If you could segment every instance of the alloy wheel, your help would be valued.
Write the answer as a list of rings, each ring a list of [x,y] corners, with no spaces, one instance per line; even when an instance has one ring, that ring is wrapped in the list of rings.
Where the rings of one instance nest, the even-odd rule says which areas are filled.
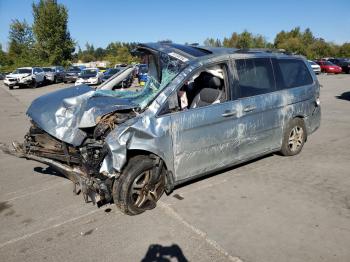
[[[304,140],[304,133],[303,128],[299,126],[296,126],[291,130],[288,141],[288,145],[291,151],[294,152],[298,150],[302,145]]]

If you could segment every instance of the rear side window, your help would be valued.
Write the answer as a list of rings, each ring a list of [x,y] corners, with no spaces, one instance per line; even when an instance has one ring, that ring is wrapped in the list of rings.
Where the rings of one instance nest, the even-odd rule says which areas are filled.
[[[275,84],[271,62],[269,58],[255,58],[251,59],[240,59],[236,60],[236,67],[239,80],[238,91],[238,97],[241,98],[253,96],[267,93],[275,91]]]
[[[313,80],[308,69],[305,64],[302,60],[294,59],[278,59],[278,62],[282,76],[283,88],[291,88],[301,86],[309,85],[313,83]]]

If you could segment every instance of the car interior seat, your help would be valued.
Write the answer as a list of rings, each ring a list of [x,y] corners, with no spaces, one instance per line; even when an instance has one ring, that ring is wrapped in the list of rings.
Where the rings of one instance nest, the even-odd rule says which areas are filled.
[[[220,102],[220,100],[223,96],[223,87],[222,80],[219,78],[211,74],[206,72],[202,72],[199,77],[195,80],[195,88],[198,92],[197,93],[194,97],[190,105],[190,108],[196,108],[204,106],[218,102]]]

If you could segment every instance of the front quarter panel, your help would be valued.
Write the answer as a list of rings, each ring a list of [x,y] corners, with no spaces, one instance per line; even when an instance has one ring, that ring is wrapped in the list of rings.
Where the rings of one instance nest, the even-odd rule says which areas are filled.
[[[193,70],[201,66],[201,61],[187,66],[172,80],[142,114],[124,123],[111,132],[106,138],[106,142],[109,152],[104,160],[100,171],[112,174],[116,172],[121,172],[124,166],[127,162],[128,152],[131,150],[137,150],[149,152],[157,155],[162,158],[166,165],[168,171],[172,172],[174,175],[173,152],[173,144],[171,134],[171,119],[170,115],[166,115],[158,116],[159,111],[166,102],[168,98],[182,82]]]
[[[101,170],[101,172],[105,171],[110,174],[117,172],[121,172],[127,161],[128,153],[132,150],[140,150],[155,154],[162,158],[166,165],[169,171],[173,171],[172,162],[172,154],[171,147],[172,145],[170,133],[170,117],[166,116],[159,118],[153,117],[152,115],[144,114],[146,115],[139,116],[126,122],[111,132],[106,138],[106,142],[109,152],[104,161]]]

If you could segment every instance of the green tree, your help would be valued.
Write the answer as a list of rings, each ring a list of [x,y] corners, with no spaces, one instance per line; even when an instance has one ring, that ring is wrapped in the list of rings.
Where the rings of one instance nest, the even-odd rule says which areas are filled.
[[[223,42],[223,46],[226,47],[230,48],[235,47],[237,47],[237,43],[239,38],[239,35],[235,32],[233,33],[232,33],[231,37],[228,38],[224,37]]]
[[[17,19],[14,19],[10,25],[9,36],[9,55],[14,58],[20,57],[26,55],[32,50],[34,42],[34,39],[31,27],[28,24],[25,20],[22,22]]]
[[[211,38],[207,38],[204,42],[205,47],[206,46],[217,47],[222,47],[222,44],[220,40],[218,39]]]
[[[245,30],[245,31],[240,34],[237,43],[237,48],[244,49],[248,48],[252,48],[253,46],[253,39],[252,34]]]
[[[223,40],[223,46],[226,47],[230,47],[243,49],[252,48],[264,48],[269,47],[269,43],[267,42],[265,37],[259,34],[255,35],[251,33],[246,30],[243,31],[243,32],[239,34],[235,32],[229,37],[227,39],[226,36]]]
[[[94,55],[97,61],[98,60],[103,60],[103,59],[105,55],[106,54],[105,49],[104,49],[100,47],[96,49],[94,53]]]
[[[348,57],[349,59],[350,55],[350,43],[344,43],[343,45],[339,47],[339,56],[344,57]]]
[[[298,26],[290,31],[282,31],[277,34],[275,38],[274,45],[277,48],[281,48],[286,50],[286,51],[303,55],[310,59],[315,59],[332,56],[338,56],[339,52],[339,46],[329,42],[326,42],[324,39],[315,37],[310,29],[306,27],[305,31],[301,31]]]
[[[3,51],[2,46],[0,43],[0,71],[3,72],[8,71],[9,67],[11,66],[12,62],[9,58],[7,53]]]
[[[7,65],[11,64],[15,66],[24,66],[28,64],[35,64],[37,61],[33,48],[34,44],[34,39],[32,29],[24,19],[22,22],[16,19],[11,22],[9,32],[9,45]]]
[[[51,64],[62,64],[71,59],[74,51],[75,44],[71,37],[67,27],[68,19],[68,12],[66,7],[62,4],[58,4],[56,0],[41,0],[37,3],[32,4],[34,18],[33,31],[36,38],[36,43],[35,47],[39,56],[42,60],[47,61]]]

